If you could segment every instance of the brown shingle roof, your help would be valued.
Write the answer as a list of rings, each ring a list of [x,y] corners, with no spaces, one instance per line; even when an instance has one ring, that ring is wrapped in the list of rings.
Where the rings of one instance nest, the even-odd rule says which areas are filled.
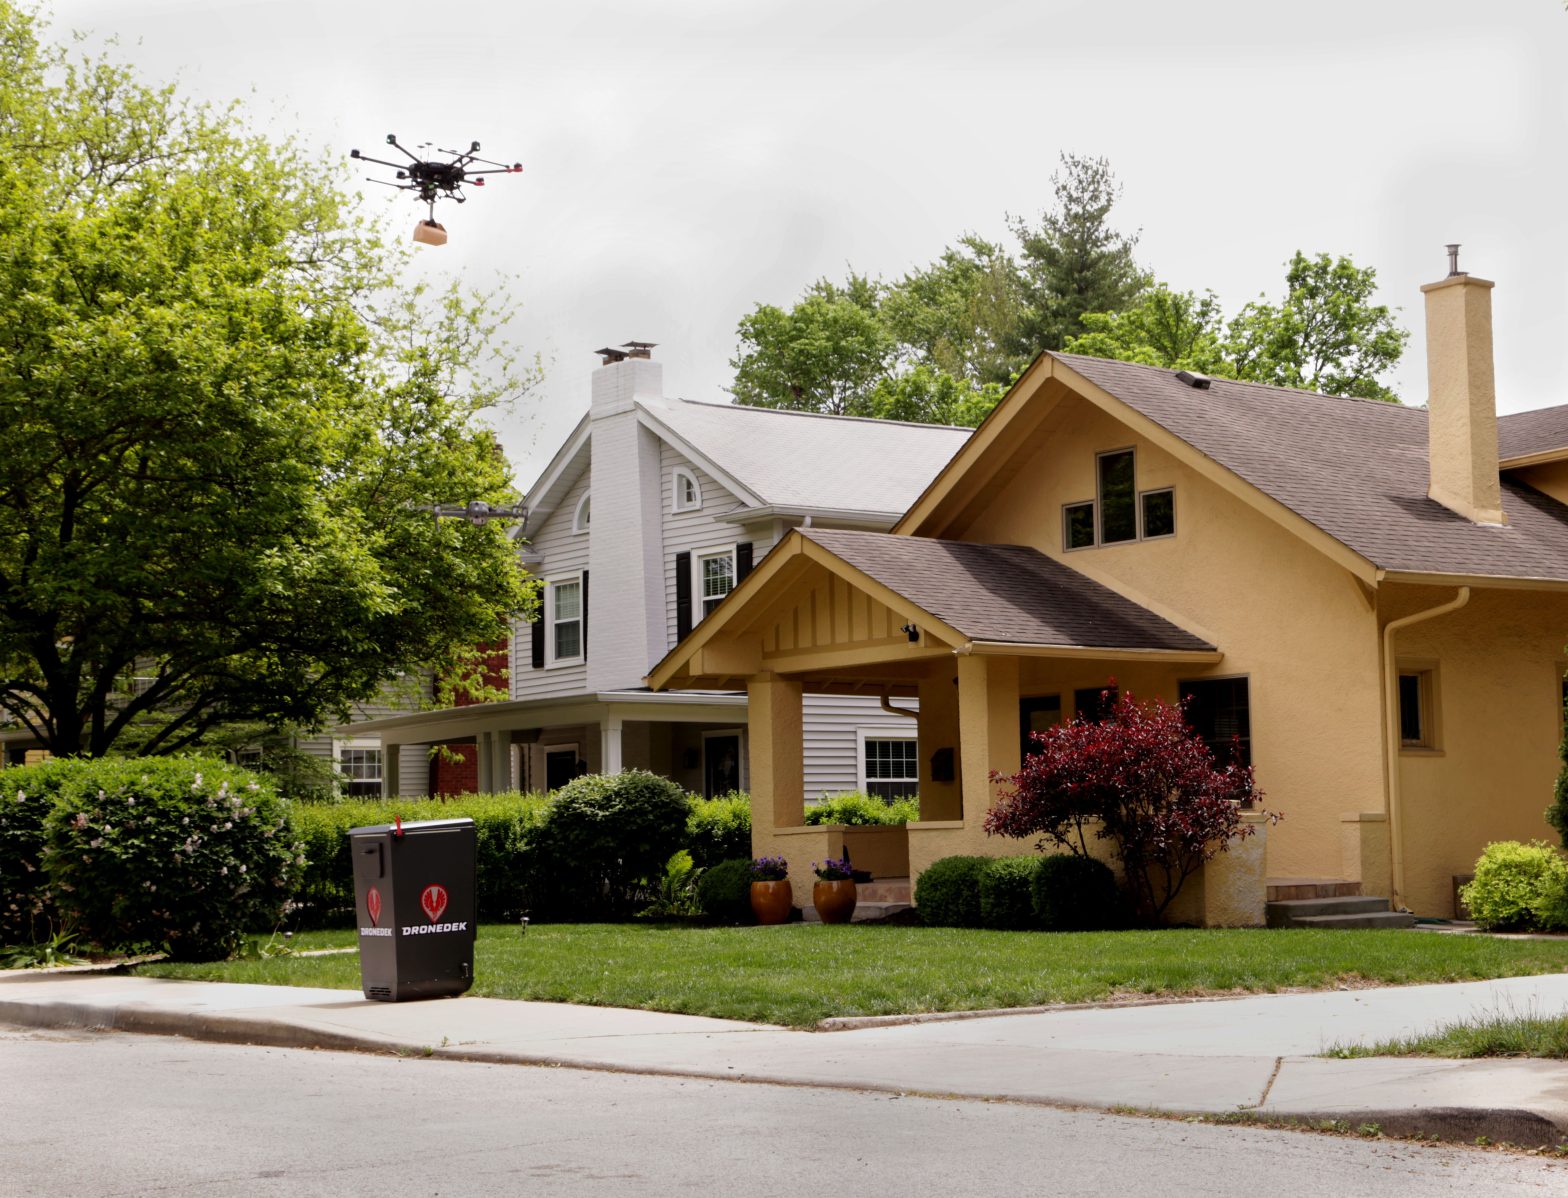
[[[1508,459],[1568,448],[1568,404],[1506,415],[1499,418],[1499,448],[1501,459]]]
[[[1428,498],[1427,412],[1417,408],[1216,379],[1208,391],[1188,387],[1171,370],[1057,353],[1057,359],[1194,448],[1275,499],[1379,567],[1393,571],[1568,580],[1568,507],[1522,484],[1503,478],[1501,503],[1510,524],[1504,528],[1475,525]]]
[[[799,530],[802,535],[973,640],[1074,647],[1164,650],[1214,650],[1214,646],[1030,547],[949,541],[878,533],[810,528]]]

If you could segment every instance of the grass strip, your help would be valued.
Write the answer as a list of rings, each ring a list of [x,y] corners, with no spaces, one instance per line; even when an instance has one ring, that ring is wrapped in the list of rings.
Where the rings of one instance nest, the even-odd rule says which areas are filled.
[[[878,926],[795,924],[765,928],[708,928],[677,925],[534,924],[524,936],[512,925],[482,925],[478,934],[473,994],[493,997],[639,1008],[808,1027],[825,1018],[1001,1008],[1146,996],[1189,996],[1357,985],[1466,981],[1568,970],[1568,942],[1437,936],[1403,931],[1192,929],[1090,933],[1042,933]],[[250,983],[359,988],[357,954],[324,957],[276,956],[207,964],[157,963],[135,967],[138,975]],[[296,934],[291,943],[296,950],[351,946],[354,931]]]
[[[1568,1015],[1550,1017],[1516,1014],[1499,1014],[1467,1019],[1448,1024],[1427,1035],[1411,1038],[1390,1040],[1371,1045],[1337,1045],[1324,1055],[1340,1058],[1384,1056],[1422,1056],[1465,1059],[1491,1057],[1538,1058],[1558,1060],[1568,1059]]]

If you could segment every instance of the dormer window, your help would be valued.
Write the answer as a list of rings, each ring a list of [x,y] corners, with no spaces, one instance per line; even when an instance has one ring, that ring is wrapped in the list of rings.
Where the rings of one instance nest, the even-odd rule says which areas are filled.
[[[1135,450],[1125,449],[1098,454],[1096,458],[1097,498],[1063,505],[1062,545],[1065,551],[1175,536],[1174,488],[1167,487],[1140,492],[1136,490]]]
[[[680,512],[699,510],[703,506],[700,486],[694,474],[683,468],[677,468],[672,472],[673,511]]]
[[[573,533],[587,533],[589,529],[591,516],[591,492],[585,493],[577,505],[573,516],[572,529]]]

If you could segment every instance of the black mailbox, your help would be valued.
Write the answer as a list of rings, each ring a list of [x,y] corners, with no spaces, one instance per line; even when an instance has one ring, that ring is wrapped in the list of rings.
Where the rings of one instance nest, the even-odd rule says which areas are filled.
[[[350,828],[363,992],[368,999],[392,1001],[460,995],[472,987],[475,934],[476,832],[472,819],[464,818]]]

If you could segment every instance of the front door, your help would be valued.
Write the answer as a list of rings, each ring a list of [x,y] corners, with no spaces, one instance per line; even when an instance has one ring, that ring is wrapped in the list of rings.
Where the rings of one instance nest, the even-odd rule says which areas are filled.
[[[741,789],[740,764],[740,738],[738,734],[723,734],[704,736],[704,796],[709,798]]]
[[[546,749],[545,756],[546,790],[552,792],[565,785],[577,776],[577,752],[575,746],[562,749]]]

